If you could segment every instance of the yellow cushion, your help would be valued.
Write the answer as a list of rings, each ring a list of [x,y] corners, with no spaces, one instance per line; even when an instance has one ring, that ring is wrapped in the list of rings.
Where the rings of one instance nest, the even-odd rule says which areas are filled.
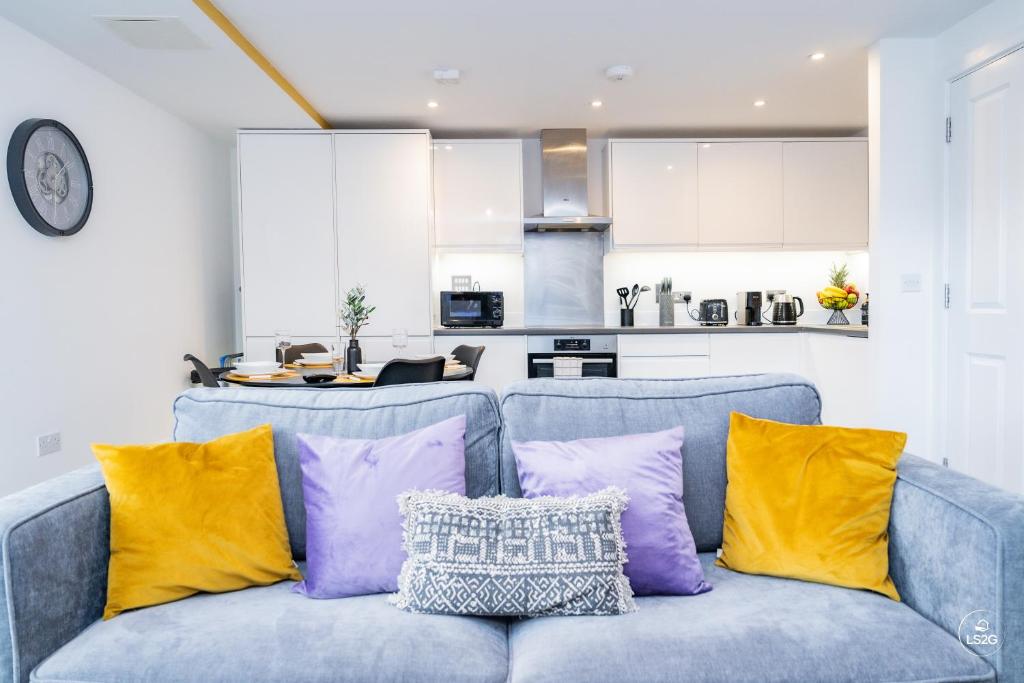
[[[110,552],[107,599],[103,619],[110,619],[124,610],[170,602],[201,592],[222,592],[301,578],[291,556],[275,464],[271,426],[266,425],[204,443],[176,443],[118,446],[93,444],[93,451],[101,465],[111,503]]]
[[[897,463],[906,442],[906,434],[880,430],[790,425],[732,413],[727,448],[727,483],[722,553],[716,564],[739,572],[771,575],[875,591],[896,600],[900,598],[888,572],[888,527]]]

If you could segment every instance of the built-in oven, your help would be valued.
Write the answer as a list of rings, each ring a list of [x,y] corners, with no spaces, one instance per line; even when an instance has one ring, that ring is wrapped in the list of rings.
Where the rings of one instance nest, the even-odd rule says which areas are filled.
[[[578,367],[578,377],[617,377],[617,350],[616,337],[611,335],[577,336],[560,335],[556,336],[528,336],[527,341],[528,378],[556,377],[556,359],[567,359],[580,362],[576,363],[561,363],[570,367]]]

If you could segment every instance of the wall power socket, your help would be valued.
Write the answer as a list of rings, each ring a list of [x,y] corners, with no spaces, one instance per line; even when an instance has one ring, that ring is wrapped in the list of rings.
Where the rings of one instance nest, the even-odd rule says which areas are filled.
[[[54,432],[48,434],[42,435],[37,438],[37,456],[40,457],[52,454],[61,451],[61,436],[60,432]]]

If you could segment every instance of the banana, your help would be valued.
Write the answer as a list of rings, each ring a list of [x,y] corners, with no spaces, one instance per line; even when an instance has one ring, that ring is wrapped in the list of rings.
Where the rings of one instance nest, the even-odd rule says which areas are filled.
[[[845,299],[848,293],[843,289],[836,287],[832,286],[828,286],[822,291],[828,296],[832,296],[841,297]]]

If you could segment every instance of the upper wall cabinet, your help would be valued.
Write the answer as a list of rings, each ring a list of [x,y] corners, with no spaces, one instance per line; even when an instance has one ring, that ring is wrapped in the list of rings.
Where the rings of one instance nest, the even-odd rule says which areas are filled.
[[[868,244],[868,154],[866,141],[834,141],[820,142],[809,141],[805,142],[786,142],[783,146],[784,224],[784,243],[788,246],[812,247],[819,246],[833,247],[837,246],[862,247]]]
[[[522,161],[522,148],[520,140],[439,140],[434,142],[433,157],[435,240],[438,247],[475,248],[494,250],[521,250],[523,234]]]
[[[284,133],[240,133],[238,143],[242,277],[243,328],[245,337],[273,336],[275,330],[286,329],[297,337],[334,336],[336,303],[333,162],[331,136]]]
[[[779,246],[783,241],[783,200],[782,142],[729,142],[701,144],[698,152],[699,166],[699,240],[702,245],[721,246],[749,245]]]
[[[609,143],[610,210],[613,218],[612,233],[614,247],[695,246],[698,242],[698,169],[697,144],[688,142],[648,140],[628,141],[615,140]]]
[[[393,330],[404,329],[410,335],[429,335],[431,331],[431,306],[429,266],[429,247],[431,196],[430,135],[425,132],[346,132],[333,134],[335,154],[337,253],[339,286],[342,293],[358,284],[366,286],[368,303],[378,308],[361,334],[367,336],[390,336]]]

